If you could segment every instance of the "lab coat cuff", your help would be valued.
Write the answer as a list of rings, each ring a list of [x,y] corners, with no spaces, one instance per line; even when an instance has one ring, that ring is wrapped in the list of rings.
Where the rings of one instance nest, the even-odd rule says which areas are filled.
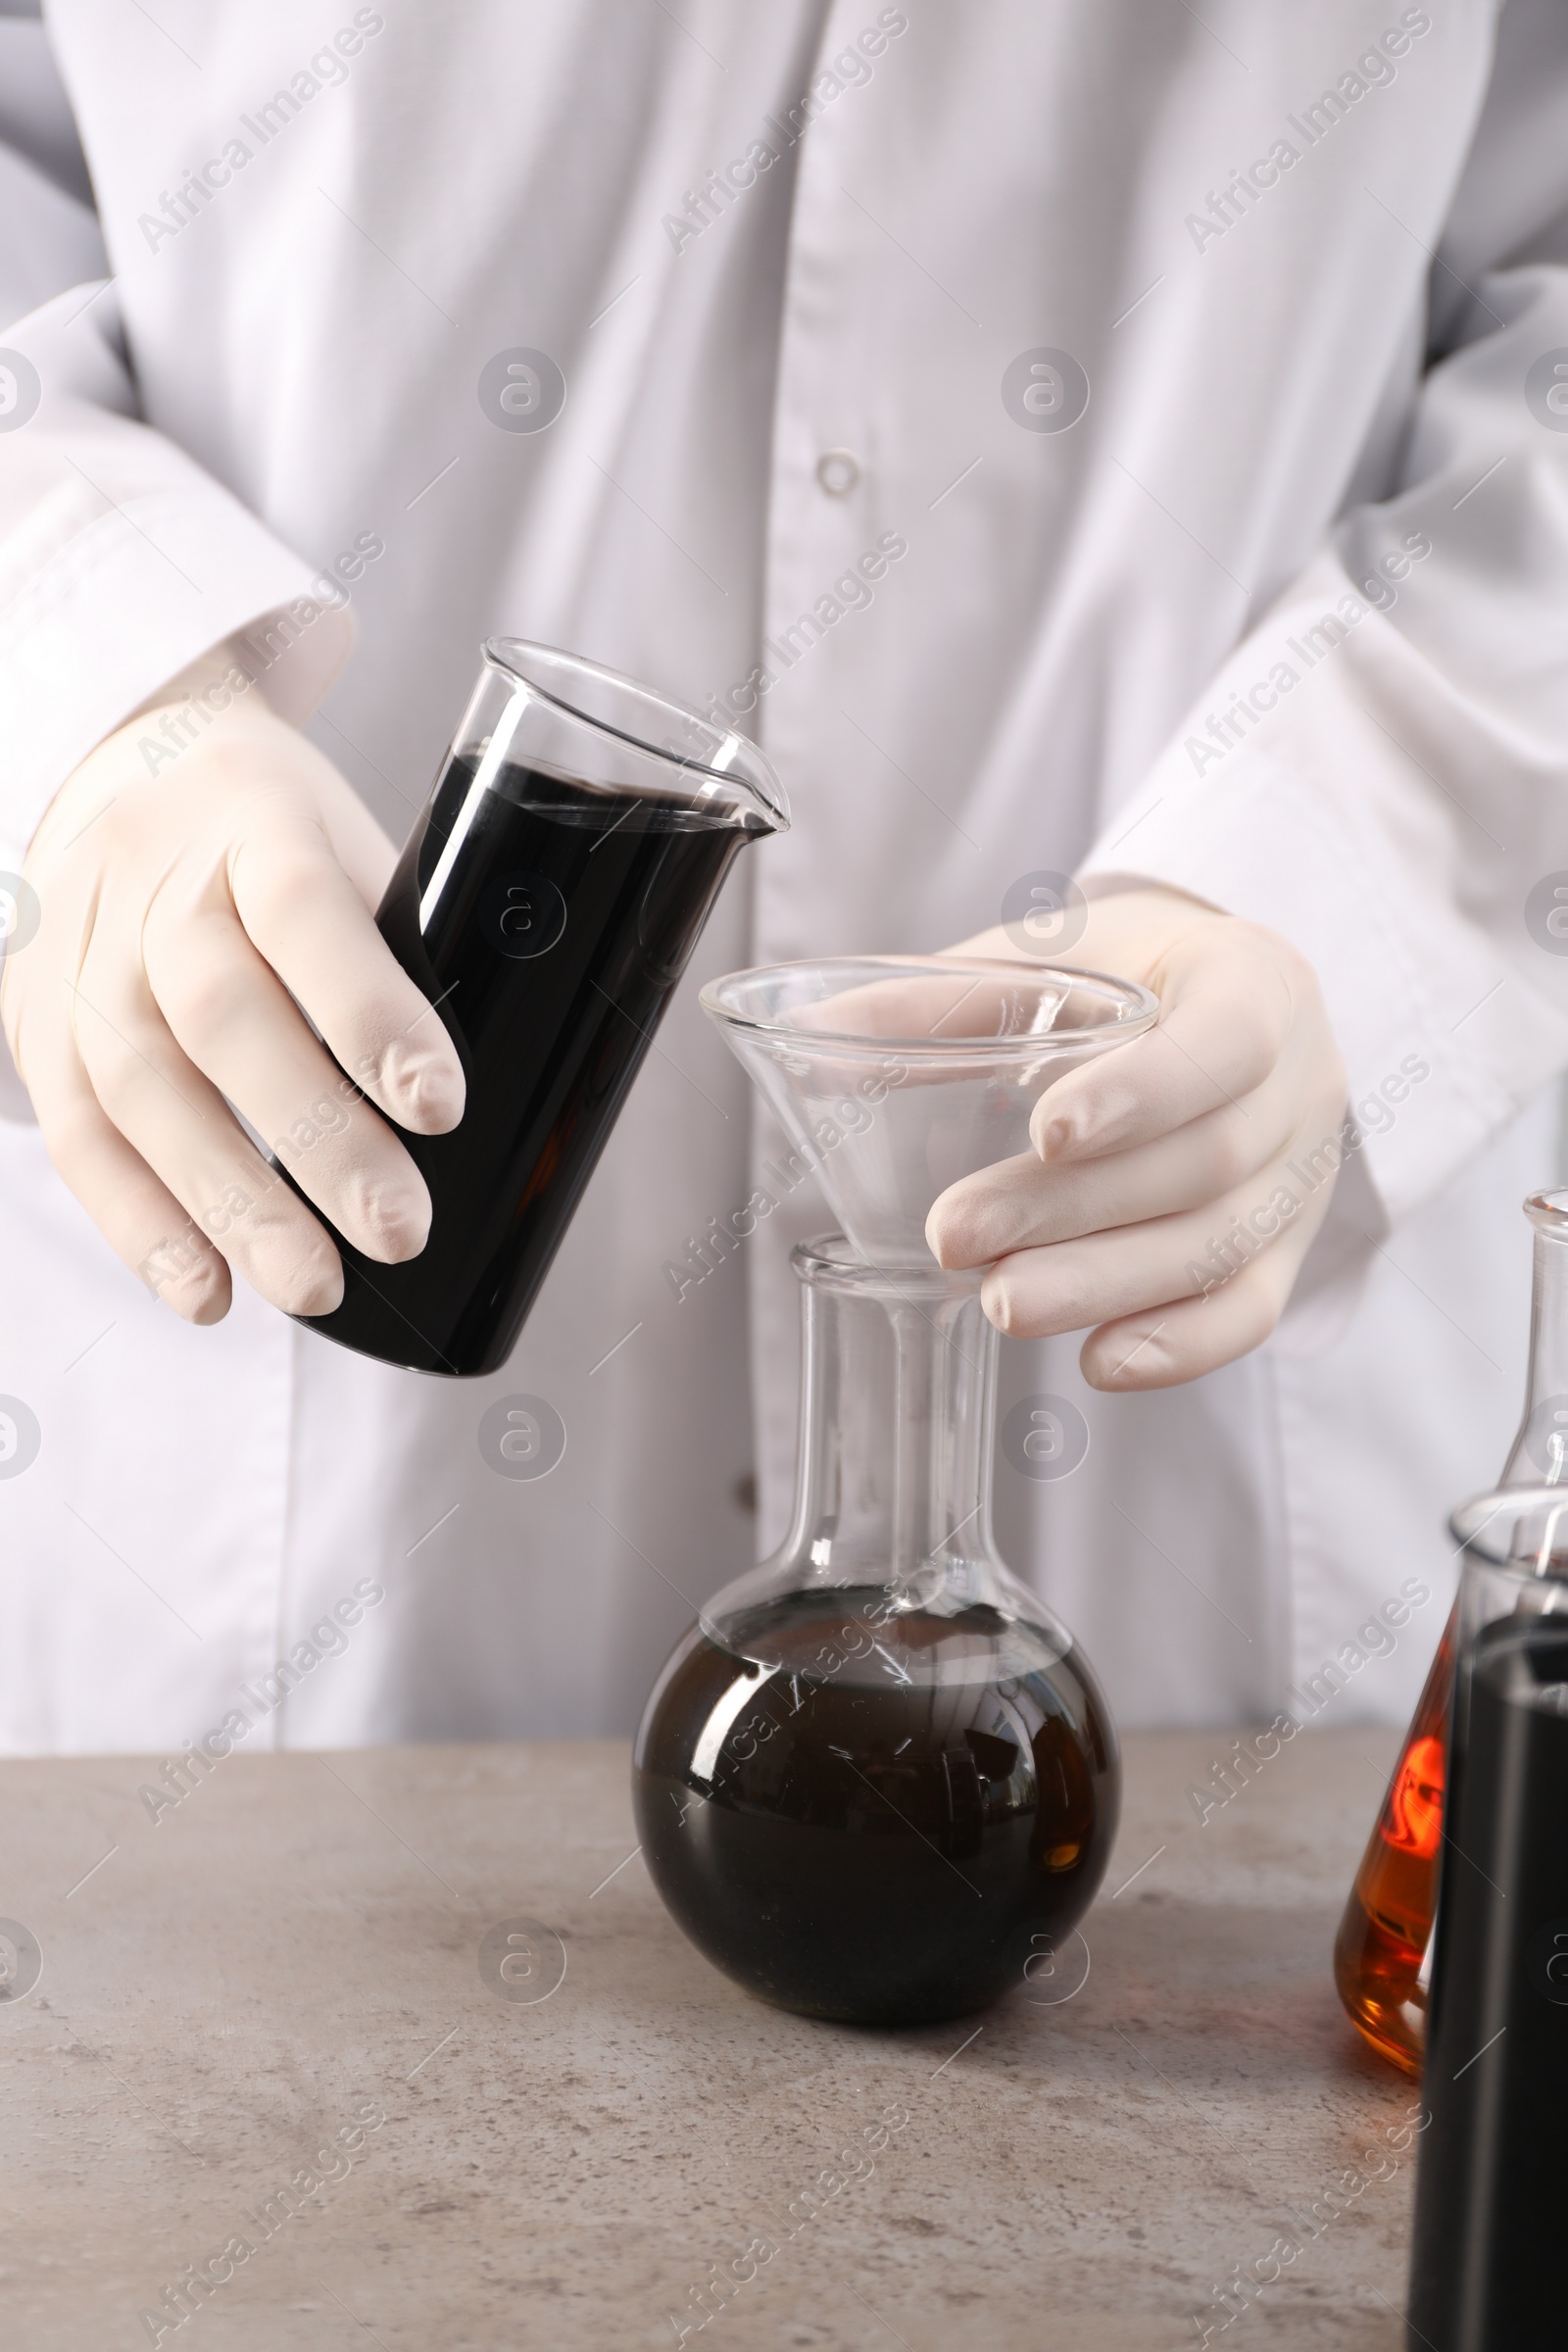
[[[97,744],[203,654],[226,639],[278,713],[299,724],[316,707],[344,663],[353,640],[344,592],[279,542],[217,482],[146,489],[85,518],[42,563],[0,617],[0,740],[7,748],[0,787],[0,842],[14,860],[63,781]]]
[[[1519,741],[1501,750],[1494,727],[1427,665],[1387,618],[1356,596],[1337,563],[1322,559],[1237,653],[1083,864],[1078,878],[1089,895],[1140,882],[1167,885],[1285,935],[1314,966],[1348,1072],[1356,1152],[1391,1223],[1435,1194],[1568,1059],[1568,959],[1542,953],[1523,919],[1502,927],[1487,904],[1508,875],[1490,828],[1515,833],[1527,808],[1549,808],[1547,763]],[[1497,795],[1498,770],[1512,767],[1513,793]]]

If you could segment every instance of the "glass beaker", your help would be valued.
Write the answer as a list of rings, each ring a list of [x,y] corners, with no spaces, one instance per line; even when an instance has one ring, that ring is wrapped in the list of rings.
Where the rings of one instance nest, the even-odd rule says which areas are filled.
[[[433,1218],[423,1251],[396,1266],[368,1259],[333,1233],[344,1267],[345,1296],[332,1313],[299,1320],[357,1351],[423,1372],[472,1376],[506,1360],[733,859],[747,841],[788,827],[784,792],[758,747],[642,686],[572,655],[514,639],[490,639],[474,693],[378,909],[377,924],[397,959],[426,995],[457,1045],[468,1090],[462,1123],[448,1135],[398,1134],[429,1187]]]
[[[1421,2073],[1444,1803],[1446,1756],[1458,1610],[1454,1604],[1384,1796],[1341,1921],[1333,1955],[1337,1987],[1351,2021],[1378,2053],[1411,2076]],[[1534,1229],[1530,1355],[1523,1416],[1498,1482],[1499,1488],[1563,1483],[1568,1476],[1568,1191],[1533,1195],[1523,1205]]]
[[[1561,2261],[1556,2237],[1564,2177],[1560,2149],[1568,2078],[1568,1497],[1557,1485],[1501,1490],[1460,1506],[1450,1526],[1465,1554],[1458,1606],[1447,1783],[1423,2094],[1429,2120],[1422,2138],[1411,2245],[1408,2340],[1440,2352],[1518,2352],[1562,2341]]]
[[[998,1335],[980,1307],[981,1273],[944,1273],[923,1244],[923,1218],[937,1193],[961,1174],[1026,1148],[1032,1102],[1065,1069],[1149,1025],[1158,1007],[1142,989],[1045,967],[901,959],[854,959],[732,976],[703,997],[778,1109],[796,1156],[814,1168],[848,1231],[793,1251],[804,1312],[800,1433],[793,1522],[777,1554],[720,1591],[667,1659],[646,1706],[634,1752],[634,1799],[644,1854],[661,1895],[699,1949],[753,1992],[802,2013],[865,2024],[907,2024],[958,2015],[989,2002],[1069,1936],[1101,1883],[1117,1822],[1120,1771],[1114,1729],[1091,1666],[1050,1609],[1011,1575],[994,1548],[991,1508]]]

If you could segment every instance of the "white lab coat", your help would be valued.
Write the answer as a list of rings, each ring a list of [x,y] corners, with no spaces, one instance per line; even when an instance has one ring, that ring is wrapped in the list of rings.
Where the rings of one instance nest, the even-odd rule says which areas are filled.
[[[15,1089],[0,1139],[0,1386],[37,1419],[37,1458],[0,1483],[0,1748],[174,1748],[238,1716],[249,1744],[624,1730],[690,1607],[754,1555],[746,1474],[760,1474],[762,1540],[777,1532],[793,1450],[794,1299],[785,1248],[824,1216],[799,1195],[702,1284],[678,1293],[666,1264],[747,1199],[766,1137],[694,994],[718,969],[833,950],[933,948],[996,920],[1009,884],[1039,869],[1161,878],[1287,932],[1318,966],[1367,1129],[1286,1327],[1262,1352],[1186,1390],[1106,1399],[1083,1387],[1072,1343],[1004,1349],[1004,1401],[1046,1391],[1078,1402],[1092,1445],[1072,1477],[1038,1483],[998,1462],[1004,1545],[1077,1629],[1128,1723],[1269,1714],[1327,1658],[1343,1666],[1329,1720],[1405,1710],[1453,1579],[1440,1514],[1501,1461],[1522,1385],[1528,1252],[1518,1200],[1554,1171],[1553,1079],[1568,1059],[1568,965],[1526,925],[1529,891],[1566,864],[1568,444],[1547,398],[1567,332],[1568,30],[1535,1],[1494,5],[1208,6],[777,0],[767,10],[548,0],[248,11],[227,0],[166,0],[157,14],[56,0],[50,31],[93,177],[113,283],[74,284],[0,335],[37,372],[37,411],[0,439],[0,831],[13,866],[49,793],[95,740],[216,639],[293,621],[265,690],[334,757],[394,834],[407,830],[491,630],[565,644],[755,724],[792,797],[795,830],[751,852],[710,927],[510,1367],[481,1384],[441,1384],[357,1360],[240,1293],[222,1328],[186,1330],[122,1270],[53,1174]],[[480,1414],[514,1392],[547,1396],[566,1424],[565,1457],[538,1482],[496,1476],[477,1447]],[[542,349],[564,374],[565,407],[537,434],[502,429],[477,393],[487,361]],[[58,231],[58,285],[81,274],[41,190],[0,224],[0,281],[29,290]],[[1389,1657],[1367,1657],[1356,1629],[1409,1578],[1432,1590]],[[835,583],[886,533],[906,544],[865,605]],[[327,1619],[362,1582],[380,1592],[338,1642]]]

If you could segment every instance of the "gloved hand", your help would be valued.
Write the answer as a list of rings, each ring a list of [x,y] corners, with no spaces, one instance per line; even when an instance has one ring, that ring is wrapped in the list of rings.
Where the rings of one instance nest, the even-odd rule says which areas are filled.
[[[429,1195],[408,1152],[360,1093],[413,1132],[444,1133],[463,1115],[464,1074],[445,1026],[385,947],[370,916],[396,860],[392,845],[328,760],[250,690],[204,727],[193,717],[177,760],[151,776],[139,743],[160,735],[159,713],[224,673],[219,655],[100,744],[61,788],[34,836],[24,871],[41,908],[37,931],[0,972],[0,1017],[55,1166],[124,1261],[187,1320],[210,1324],[227,1312],[233,1266],[274,1304],[294,1312],[326,1312],[342,1298],[342,1268],[329,1237],[247,1137],[223,1101],[225,1095],[353,1246],[386,1263],[416,1255],[429,1232]]]
[[[987,1314],[1004,1333],[1031,1338],[1091,1328],[1080,1356],[1086,1379],[1101,1390],[1150,1389],[1189,1380],[1251,1349],[1273,1331],[1333,1193],[1332,1174],[1310,1187],[1285,1165],[1339,1136],[1347,1106],[1347,1079],[1311,967],[1283,938],[1171,891],[1150,887],[1091,901],[1087,931],[1061,961],[1142,982],[1161,999],[1159,1026],[1066,1075],[1040,1098],[1030,1125],[1034,1151],[959,1180],[934,1202],[925,1228],[931,1249],[946,1268],[990,1264],[982,1294]],[[1000,928],[950,952],[1018,959],[1017,945]],[[1231,1273],[1209,1244],[1227,1245]]]

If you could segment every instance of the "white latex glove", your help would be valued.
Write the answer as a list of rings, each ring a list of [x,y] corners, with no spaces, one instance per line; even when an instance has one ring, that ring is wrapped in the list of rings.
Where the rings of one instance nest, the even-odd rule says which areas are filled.
[[[1333,1193],[1332,1174],[1309,1186],[1286,1169],[1339,1137],[1347,1107],[1347,1080],[1311,966],[1281,937],[1168,890],[1123,892],[1090,903],[1087,931],[1060,961],[1141,982],[1161,999],[1159,1026],[1071,1072],[1040,1098],[1030,1126],[1034,1151],[956,1182],[933,1204],[925,1232],[944,1267],[989,1265],[982,1296],[987,1313],[1003,1332],[1029,1338],[1091,1328],[1080,1356],[1086,1379],[1101,1390],[1146,1389],[1184,1382],[1250,1350],[1273,1331]],[[999,928],[949,952],[1020,959],[1016,943]],[[1209,1251],[1214,1240],[1231,1243],[1232,1274]],[[1188,1271],[1205,1268],[1206,1290]]]
[[[59,791],[30,845],[23,876],[38,899],[38,930],[0,971],[0,1017],[55,1166],[124,1261],[187,1320],[210,1324],[227,1312],[233,1267],[278,1307],[321,1314],[342,1298],[342,1269],[330,1237],[249,1141],[222,1099],[228,1097],[308,1195],[360,1250],[386,1263],[416,1255],[429,1232],[429,1195],[408,1152],[360,1091],[412,1132],[444,1133],[462,1117],[464,1074],[445,1026],[382,942],[370,915],[396,861],[393,847],[332,763],[251,690],[235,701],[153,777],[138,744],[160,736],[160,713],[225,672],[219,655],[98,746]],[[317,1024],[339,1070],[297,1008]]]

